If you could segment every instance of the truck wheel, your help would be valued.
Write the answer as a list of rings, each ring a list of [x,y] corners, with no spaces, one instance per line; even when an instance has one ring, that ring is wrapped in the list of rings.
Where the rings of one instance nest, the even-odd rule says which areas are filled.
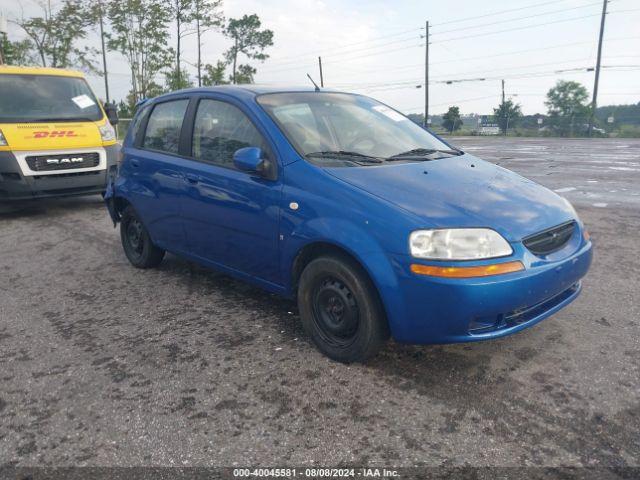
[[[304,327],[320,351],[332,359],[343,363],[362,362],[376,354],[389,337],[389,329],[384,310],[374,286],[362,268],[350,259],[337,256],[324,256],[311,261],[304,270],[300,278],[298,292],[298,302],[301,319]]]
[[[131,206],[127,206],[121,216],[120,232],[123,248],[128,259],[133,266],[139,268],[153,268],[160,264],[165,254],[165,251],[155,246],[152,242],[146,229]]]

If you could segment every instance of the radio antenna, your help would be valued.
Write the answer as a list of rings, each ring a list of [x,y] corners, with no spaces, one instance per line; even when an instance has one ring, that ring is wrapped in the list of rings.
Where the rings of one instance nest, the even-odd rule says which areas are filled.
[[[310,75],[310,74],[307,73],[307,76],[309,79],[313,84],[315,88],[315,91],[318,92],[320,91],[320,89],[316,83]]]

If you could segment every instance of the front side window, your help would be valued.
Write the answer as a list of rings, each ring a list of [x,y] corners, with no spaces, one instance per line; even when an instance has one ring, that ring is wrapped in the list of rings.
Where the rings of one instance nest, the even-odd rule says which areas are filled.
[[[180,134],[184,117],[188,103],[187,99],[170,101],[157,104],[152,111],[148,121],[143,142],[143,148],[175,154],[177,154],[179,149],[179,142]]]
[[[398,112],[370,98],[351,94],[317,92],[290,92],[259,95],[258,102],[278,125],[293,146],[304,156],[315,161],[332,162],[332,166],[352,166],[358,164],[376,165],[399,160],[409,161],[418,160],[427,155],[435,155],[439,158],[459,153]]]
[[[267,147],[262,136],[244,113],[236,107],[228,103],[210,99],[204,99],[199,102],[194,125],[192,148],[192,156],[198,160],[227,167],[233,167],[233,155],[238,149],[246,147],[258,147],[266,151]]]
[[[83,78],[47,75],[0,74],[0,123],[14,123],[99,121],[103,118],[103,114],[94,95]]]
[[[144,104],[138,111],[135,115],[128,129],[127,133],[129,137],[131,142],[135,142],[140,127],[144,118],[148,112],[149,106]]]

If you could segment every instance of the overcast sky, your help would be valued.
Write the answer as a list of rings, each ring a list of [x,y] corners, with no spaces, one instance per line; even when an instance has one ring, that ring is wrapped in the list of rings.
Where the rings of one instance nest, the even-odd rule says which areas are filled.
[[[424,90],[415,86],[424,84],[424,23],[428,20],[432,26],[430,52],[430,113],[441,113],[451,105],[459,105],[462,113],[488,113],[499,102],[502,77],[506,83],[506,95],[522,105],[525,114],[547,111],[544,105],[545,92],[560,78],[583,82],[591,93],[594,74],[583,70],[595,64],[602,1],[596,0],[511,0],[459,0],[452,2],[425,0],[396,1],[366,0],[225,0],[224,13],[229,18],[257,12],[266,28],[274,30],[274,47],[267,50],[271,57],[257,67],[256,83],[299,85],[308,83],[307,71],[319,82],[317,56],[322,55],[325,86],[368,94],[407,113],[423,112]],[[600,105],[640,102],[640,0],[610,0],[606,24],[599,101]],[[112,98],[122,99],[130,88],[127,64],[117,52],[108,52]],[[210,32],[205,36],[204,61],[215,64],[229,44],[220,33]],[[10,18],[21,15],[17,0],[0,0],[0,9]],[[196,60],[195,40],[191,38],[184,43],[183,58],[190,63]],[[103,79],[90,76],[90,83],[99,96],[104,96]],[[39,12],[34,0],[22,0],[25,15]],[[17,38],[22,35],[15,27],[10,27],[10,37]],[[485,79],[446,84],[446,80],[477,79]],[[576,68],[583,71],[557,72]]]

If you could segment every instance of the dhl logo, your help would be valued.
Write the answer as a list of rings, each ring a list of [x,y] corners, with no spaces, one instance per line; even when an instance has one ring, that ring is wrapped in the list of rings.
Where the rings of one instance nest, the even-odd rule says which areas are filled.
[[[71,137],[78,137],[74,130],[55,130],[53,131],[37,131],[33,132],[33,138],[50,138]]]

